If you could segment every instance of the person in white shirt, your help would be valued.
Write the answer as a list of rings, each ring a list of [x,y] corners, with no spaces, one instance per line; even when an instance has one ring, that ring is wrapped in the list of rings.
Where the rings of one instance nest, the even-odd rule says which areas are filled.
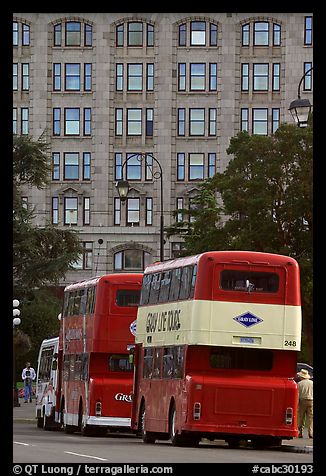
[[[299,396],[298,419],[299,438],[303,438],[303,431],[305,424],[308,429],[308,434],[309,438],[313,438],[313,382],[310,378],[309,372],[305,369],[301,369],[297,374],[300,379],[298,383]]]
[[[22,373],[22,379],[24,383],[24,399],[25,403],[28,403],[28,401],[32,402],[32,381],[36,379],[36,374],[34,368],[32,368],[30,362],[26,362],[26,366],[23,370]]]

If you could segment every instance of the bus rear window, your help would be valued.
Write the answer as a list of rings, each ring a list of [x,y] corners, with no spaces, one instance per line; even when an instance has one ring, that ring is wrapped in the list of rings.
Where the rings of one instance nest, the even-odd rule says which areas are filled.
[[[138,306],[139,305],[140,297],[140,290],[117,290],[116,297],[116,302],[117,306],[122,307]]]
[[[271,370],[273,366],[273,350],[259,349],[237,348],[221,348],[219,349],[214,349],[210,355],[210,366],[215,369],[230,369],[253,370]]]
[[[279,276],[275,273],[235,270],[222,270],[220,278],[220,285],[221,289],[231,291],[257,292],[276,293],[279,288]]]
[[[133,365],[129,362],[129,357],[130,356],[126,355],[115,354],[110,356],[108,362],[109,366],[109,370],[113,372],[127,372],[132,370],[133,369]]]

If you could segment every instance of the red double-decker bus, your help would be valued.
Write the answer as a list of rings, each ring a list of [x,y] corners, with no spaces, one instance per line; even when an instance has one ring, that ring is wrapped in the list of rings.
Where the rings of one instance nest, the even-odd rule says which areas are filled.
[[[67,432],[80,431],[85,434],[100,430],[130,428],[133,372],[132,364],[129,363],[129,352],[134,343],[137,307],[139,302],[142,274],[111,274],[68,285],[65,289],[59,336],[59,366],[56,405],[56,419]]]
[[[216,251],[150,265],[144,271],[140,305],[138,309],[135,357],[135,375],[132,420],[132,428],[141,433],[145,443],[153,443],[157,439],[171,439],[173,445],[197,444],[201,438],[223,439],[236,448],[243,439],[257,447],[264,445],[279,445],[282,439],[290,439],[297,436],[297,414],[298,396],[297,385],[293,379],[296,372],[297,352],[300,348],[301,332],[301,314],[299,268],[297,262],[290,257],[267,253],[238,251]]]

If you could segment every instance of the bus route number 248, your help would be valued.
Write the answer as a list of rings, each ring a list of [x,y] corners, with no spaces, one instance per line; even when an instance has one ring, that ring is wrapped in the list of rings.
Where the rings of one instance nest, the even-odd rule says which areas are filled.
[[[284,346],[287,347],[296,347],[297,345],[296,341],[294,340],[285,340],[284,342]]]

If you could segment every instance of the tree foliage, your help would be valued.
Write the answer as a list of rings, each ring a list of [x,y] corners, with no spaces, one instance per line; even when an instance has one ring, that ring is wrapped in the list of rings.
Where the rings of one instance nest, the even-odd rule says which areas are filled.
[[[48,223],[43,227],[37,227],[33,225],[34,211],[24,206],[21,195],[22,186],[33,186],[39,188],[45,187],[48,181],[49,166],[48,147],[42,140],[34,141],[29,137],[21,136],[14,138],[13,147],[13,234],[13,277],[16,294],[21,296],[32,289],[51,284],[56,284],[59,279],[63,278],[72,263],[78,259],[81,250],[77,234],[70,230],[61,230]]]
[[[309,342],[312,332],[312,269],[313,195],[313,134],[312,127],[300,128],[294,125],[284,124],[271,136],[250,135],[244,131],[231,139],[227,152],[232,157],[225,171],[216,175],[202,184],[194,201],[196,209],[187,211],[193,218],[192,222],[177,223],[167,228],[168,237],[177,234],[183,236],[185,243],[185,250],[183,254],[193,254],[210,250],[225,250],[229,249],[262,251],[288,255],[294,257],[299,263],[301,270],[302,299],[304,315],[304,328]]]

